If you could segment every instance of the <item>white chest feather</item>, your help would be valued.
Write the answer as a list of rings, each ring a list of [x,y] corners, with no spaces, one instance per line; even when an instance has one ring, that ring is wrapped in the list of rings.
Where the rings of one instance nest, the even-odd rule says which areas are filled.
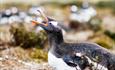
[[[50,66],[54,68],[54,70],[77,70],[75,69],[80,70],[81,70],[79,66],[75,67],[71,67],[66,64],[63,60],[62,58],[58,58],[55,56],[50,52],[48,52],[48,62]],[[95,69],[100,70],[109,70],[107,68],[100,64],[98,64],[90,60],[90,57],[89,59],[86,55],[86,57],[88,60],[88,62],[93,64],[94,65],[93,68],[95,70]],[[80,53],[76,53],[76,56],[82,56],[82,54]]]
[[[63,60],[62,58],[58,58],[54,56],[50,51],[48,54],[48,62],[50,66],[54,68],[54,70],[76,70],[76,68],[75,67],[71,67],[66,64]]]

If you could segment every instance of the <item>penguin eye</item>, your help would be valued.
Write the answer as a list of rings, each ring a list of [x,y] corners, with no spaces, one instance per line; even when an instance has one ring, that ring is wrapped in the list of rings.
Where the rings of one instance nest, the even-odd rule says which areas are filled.
[[[49,24],[54,26],[53,23],[50,22]]]
[[[54,21],[52,21],[50,22],[48,23],[54,26],[57,27],[58,23]]]

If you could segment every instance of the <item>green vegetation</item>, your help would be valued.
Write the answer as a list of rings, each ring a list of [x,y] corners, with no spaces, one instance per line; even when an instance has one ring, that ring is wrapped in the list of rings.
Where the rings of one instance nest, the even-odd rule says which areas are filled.
[[[112,39],[115,40],[115,33],[113,33],[109,31],[105,31],[104,33]]]
[[[112,1],[107,1],[109,2],[104,1],[106,2],[102,1],[96,4],[96,7],[99,8],[107,8],[112,9],[114,15],[115,13],[115,1],[114,0]]]
[[[105,1],[101,1],[95,5],[100,8],[115,8],[115,1],[109,1],[105,2],[107,1],[103,2]]]
[[[95,34],[91,39],[92,41],[100,45],[105,48],[109,49],[113,49],[114,44],[115,46],[115,41],[100,31],[100,32],[95,33]]]
[[[47,38],[45,32],[36,33],[33,31],[27,31],[23,24],[19,24],[18,26],[12,26],[10,30],[10,31],[14,38],[14,44],[18,46],[20,46],[24,48],[28,48],[38,46],[36,47],[43,48],[43,46]]]
[[[35,61],[39,63],[42,62],[47,61],[48,56],[47,52],[42,49],[36,49],[36,48],[30,53],[30,57]]]
[[[35,32],[31,30],[27,30],[24,24],[20,24],[16,25],[12,25],[10,29],[10,32],[13,36],[14,41],[13,44],[16,44],[14,45],[19,46],[23,48],[24,51],[25,49],[25,53],[27,53],[26,56],[28,54],[31,59],[32,58],[33,61],[38,62],[38,63],[47,61],[47,51],[44,50],[45,46],[44,48],[44,44],[45,44],[47,39],[46,34],[44,31],[42,31],[39,33],[35,33]],[[26,52],[28,51],[28,53]]]

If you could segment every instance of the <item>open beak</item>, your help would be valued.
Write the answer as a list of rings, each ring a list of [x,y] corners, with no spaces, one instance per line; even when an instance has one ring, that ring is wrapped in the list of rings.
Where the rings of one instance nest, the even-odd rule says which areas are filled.
[[[33,26],[35,26],[41,24],[45,26],[48,26],[48,23],[40,23],[34,20],[31,21]]]
[[[37,9],[38,13],[39,11],[43,19],[44,18],[46,22],[47,23],[40,23],[34,20],[31,21],[33,26],[35,26],[41,24],[45,26],[48,26],[48,21],[47,17],[42,11],[38,10]]]
[[[33,26],[39,25],[40,23],[34,20],[31,21]]]

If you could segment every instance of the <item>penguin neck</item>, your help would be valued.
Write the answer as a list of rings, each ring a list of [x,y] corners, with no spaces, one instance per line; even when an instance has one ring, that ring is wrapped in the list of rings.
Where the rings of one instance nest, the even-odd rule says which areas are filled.
[[[57,32],[48,33],[48,38],[50,46],[54,46],[54,47],[58,45],[59,45],[64,42],[63,35],[62,36],[62,31],[60,30],[61,31]]]
[[[57,57],[61,57],[63,54],[61,48],[62,46],[60,45],[64,43],[64,41],[63,36],[61,31],[59,32],[57,32],[49,33],[48,36],[50,47],[50,52],[53,54]]]

